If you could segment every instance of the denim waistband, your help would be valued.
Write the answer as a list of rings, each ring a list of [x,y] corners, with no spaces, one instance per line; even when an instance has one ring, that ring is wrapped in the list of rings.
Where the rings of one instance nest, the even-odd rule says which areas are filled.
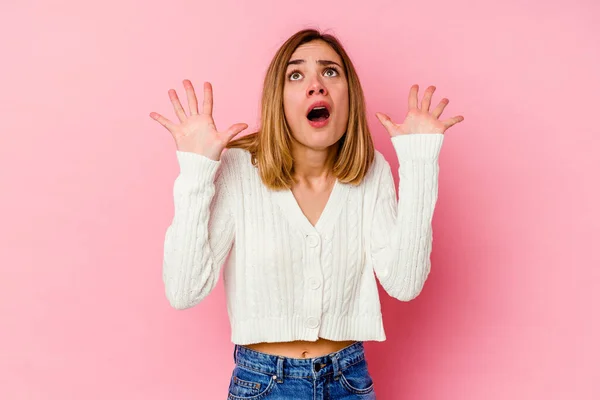
[[[259,352],[237,344],[234,347],[234,361],[238,366],[259,372],[271,375],[280,382],[286,377],[293,378],[316,378],[330,374],[338,377],[344,369],[361,361],[365,358],[364,345],[362,341],[358,341],[338,351],[319,357],[301,359],[275,355]]]

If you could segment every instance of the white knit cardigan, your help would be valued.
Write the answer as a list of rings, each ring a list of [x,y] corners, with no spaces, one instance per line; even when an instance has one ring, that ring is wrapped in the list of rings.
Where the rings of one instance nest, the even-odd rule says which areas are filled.
[[[438,158],[445,135],[438,133],[395,135],[391,140],[399,161],[399,202],[397,198],[390,166],[381,153],[376,151],[374,162],[361,184],[357,186],[336,182],[318,222],[313,226],[303,213],[290,190],[271,191],[262,183],[257,169],[251,164],[250,153],[241,149],[229,149],[216,161],[195,153],[176,151],[180,172],[174,183],[174,217],[165,234],[163,276],[167,299],[175,309],[185,309],[196,305],[210,293],[217,284],[222,266],[232,342],[241,345],[262,342],[280,342],[297,340],[314,341],[320,337],[332,340],[385,340],[376,277],[388,294],[402,301],[411,300],[419,294],[430,271],[430,256],[432,245],[432,219],[438,191]]]

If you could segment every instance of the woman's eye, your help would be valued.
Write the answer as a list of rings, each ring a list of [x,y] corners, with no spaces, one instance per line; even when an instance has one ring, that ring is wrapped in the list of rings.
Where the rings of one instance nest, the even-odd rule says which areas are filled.
[[[291,81],[295,81],[299,79],[302,75],[301,73],[297,71],[293,71],[293,72],[288,75],[290,76],[288,76]],[[333,68],[327,68],[325,71],[326,76],[332,77],[333,76],[337,76],[338,74],[337,69]],[[298,75],[298,79],[294,78],[297,74]],[[333,74],[328,74],[329,72],[333,72]]]

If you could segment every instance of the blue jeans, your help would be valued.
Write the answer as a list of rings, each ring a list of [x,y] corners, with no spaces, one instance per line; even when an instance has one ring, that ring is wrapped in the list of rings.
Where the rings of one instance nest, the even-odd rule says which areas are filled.
[[[373,382],[369,372],[365,356],[363,342],[358,341],[338,351],[321,357],[301,359],[272,355],[255,351],[239,345],[234,346],[234,357],[235,365],[230,382],[228,400],[258,400],[262,399],[273,400],[336,400],[340,399],[349,400],[357,399],[366,400],[376,399]]]

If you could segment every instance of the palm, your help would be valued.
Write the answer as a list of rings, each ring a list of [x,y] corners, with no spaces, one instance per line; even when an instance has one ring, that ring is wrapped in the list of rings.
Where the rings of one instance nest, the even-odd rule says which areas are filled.
[[[430,112],[429,109],[432,95],[435,90],[435,86],[430,86],[426,91],[422,100],[421,106],[418,105],[418,85],[414,85],[410,88],[408,105],[409,109],[403,122],[400,124],[393,122],[390,117],[382,113],[377,113],[377,117],[391,136],[406,134],[444,133],[447,129],[455,124],[465,119],[461,116],[454,117],[443,121],[438,119],[449,101],[447,98],[442,99],[436,108]]]
[[[394,124],[396,134],[423,133],[443,133],[445,130],[445,126],[443,122],[436,118],[434,118],[427,112],[425,112],[417,108],[415,108],[408,111],[404,121],[402,124]]]
[[[212,116],[203,114],[196,114],[188,117],[187,120],[176,128],[174,134],[174,139],[178,148],[186,148],[190,149],[197,148],[204,149],[221,146],[224,148],[228,141],[224,134],[218,132],[214,122]]]
[[[223,150],[232,138],[249,126],[243,123],[234,124],[227,130],[220,133],[217,129],[212,116],[213,102],[212,86],[207,81],[204,85],[204,97],[201,114],[198,110],[198,103],[192,83],[187,79],[183,82],[187,94],[189,109],[189,114],[184,110],[174,89],[169,90],[169,95],[180,124],[175,124],[156,112],[149,115],[167,128],[172,135],[178,150],[200,154],[218,161]]]

